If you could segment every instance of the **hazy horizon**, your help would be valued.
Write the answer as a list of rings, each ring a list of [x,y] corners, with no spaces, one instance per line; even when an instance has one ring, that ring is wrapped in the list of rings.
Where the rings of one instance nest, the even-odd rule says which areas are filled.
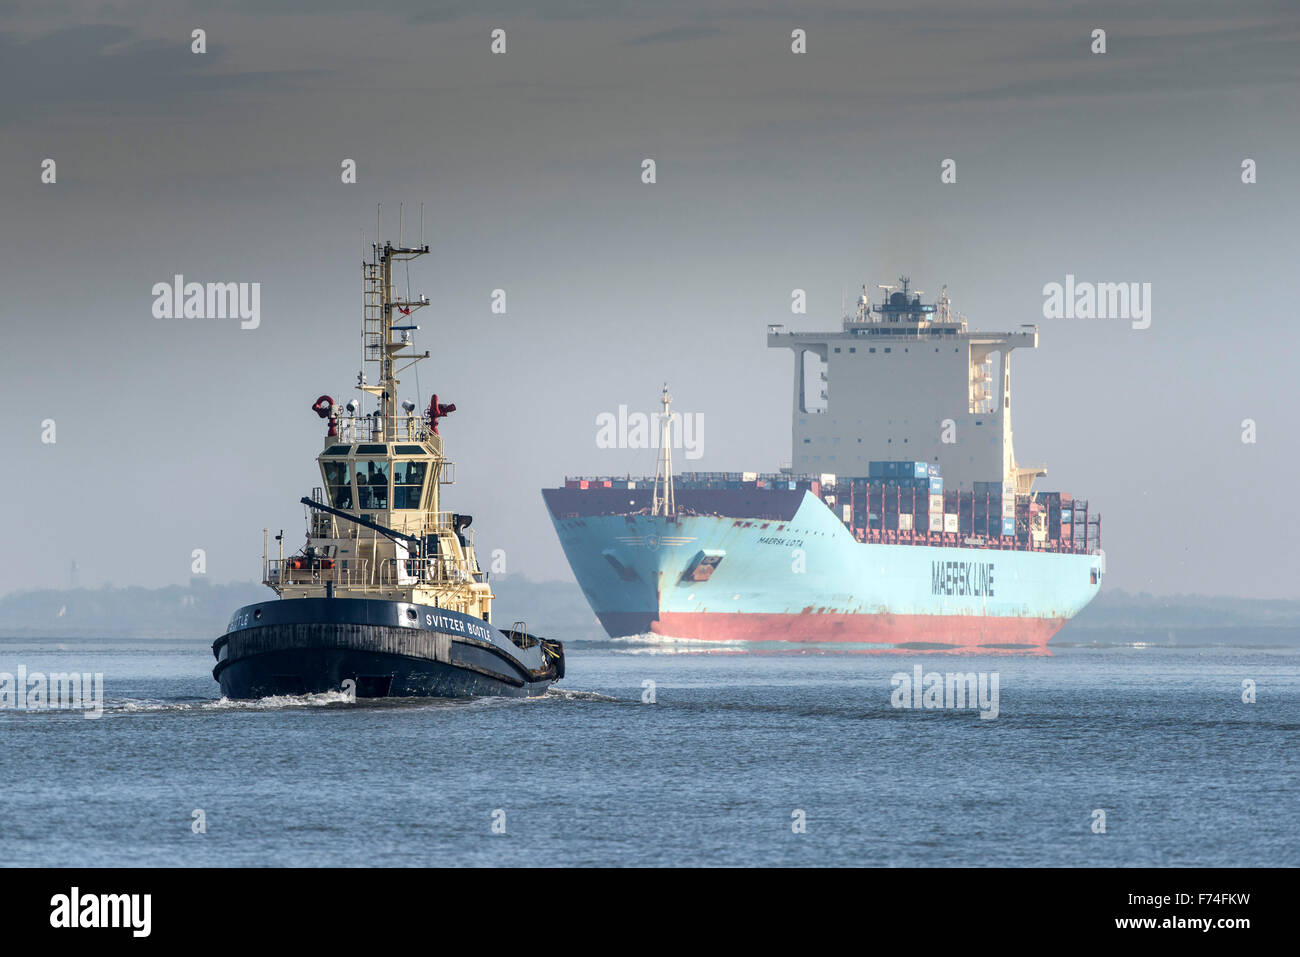
[[[515,3],[381,3],[364,15],[337,4],[288,4],[269,14],[248,3],[125,3],[84,9],[12,2],[0,10],[3,356],[6,514],[11,535],[0,592],[66,585],[75,559],[83,586],[184,584],[200,547],[213,583],[258,578],[264,526],[298,548],[323,428],[308,406],[323,392],[347,401],[358,372],[362,235],[374,239],[375,204],[383,202],[386,238],[395,238],[399,201],[411,241],[423,201],[431,255],[412,265],[409,285],[432,300],[418,316],[419,390],[459,406],[440,428],[459,473],[446,507],[473,514],[480,558],[504,548],[508,573],[571,581],[539,492],[573,474],[655,474],[654,451],[598,448],[596,418],[624,406],[651,413],[666,380],[680,410],[704,416],[703,456],[676,464],[684,470],[771,471],[790,459],[790,353],[765,348],[766,327],[837,328],[842,294],[906,275],[931,298],[944,286],[975,329],[1002,331],[1037,322],[1040,347],[1015,354],[1012,416],[1019,462],[1049,467],[1041,488],[1075,492],[1102,514],[1109,587],[1135,592],[1300,599],[1300,562],[1286,534],[1297,526],[1283,499],[1300,457],[1286,433],[1300,333],[1288,318],[1297,254],[1300,10],[1277,3],[1004,4],[976,12],[961,4],[657,5],[651,12],[567,1],[542,17]],[[194,281],[261,283],[260,322],[154,319],[152,287],[178,274]],[[1152,283],[1152,321],[1043,319],[1043,286],[1066,279]],[[794,288],[808,291],[808,315],[790,315]],[[807,30],[807,53],[791,54],[791,30]],[[1092,29],[1106,29],[1107,53],[1090,53]],[[492,29],[506,30],[507,53],[490,53]],[[507,291],[506,315],[490,312],[493,289]],[[657,183],[641,183],[642,159],[656,160]],[[193,29],[206,29],[207,53],[191,53]],[[957,182],[940,183],[940,163],[956,160]],[[357,161],[357,183],[340,182],[343,160]],[[1245,158],[1257,162],[1258,183],[1241,183]],[[57,161],[57,182],[41,182],[44,159]],[[1244,419],[1256,422],[1257,442],[1242,443]]]

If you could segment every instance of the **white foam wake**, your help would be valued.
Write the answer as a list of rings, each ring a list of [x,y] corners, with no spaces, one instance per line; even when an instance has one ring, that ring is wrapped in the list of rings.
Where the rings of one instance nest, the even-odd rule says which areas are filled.
[[[626,646],[615,649],[621,653],[628,654],[662,654],[696,652],[710,650],[729,650],[743,647],[748,643],[742,640],[721,640],[680,637],[651,633],[642,633],[633,635],[610,638],[611,643]]]
[[[105,714],[122,713],[146,713],[221,710],[269,710],[299,707],[319,707],[355,703],[348,695],[339,690],[314,694],[270,696],[258,699],[234,700],[224,697],[214,700],[195,702],[161,702],[141,701],[107,702],[104,709]]]
[[[530,702],[543,701],[547,699],[586,701],[617,702],[621,699],[598,693],[571,689],[559,688],[552,686],[542,695],[524,699]]]

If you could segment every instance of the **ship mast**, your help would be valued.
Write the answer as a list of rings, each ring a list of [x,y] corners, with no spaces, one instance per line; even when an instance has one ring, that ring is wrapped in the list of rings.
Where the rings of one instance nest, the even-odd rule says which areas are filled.
[[[394,290],[393,269],[394,262],[407,262],[430,252],[430,247],[424,243],[423,204],[421,204],[420,225],[420,245],[405,247],[403,213],[399,205],[399,238],[396,246],[387,240],[380,246],[382,206],[378,210],[376,241],[372,246],[372,262],[363,263],[363,363],[377,365],[376,381],[371,385],[364,373],[359,376],[357,388],[379,398],[378,423],[371,436],[372,440],[384,441],[397,436],[398,374],[421,359],[429,357],[429,353],[402,352],[410,345],[411,332],[420,328],[409,321],[415,310],[428,304],[427,296],[422,295],[416,300],[398,299]],[[396,363],[401,360],[411,360],[399,368]]]
[[[672,398],[665,383],[661,396],[661,402],[664,410],[661,417],[660,456],[656,474],[652,505],[652,515],[670,517],[675,515],[675,508],[671,452],[671,423],[674,415],[670,410]]]

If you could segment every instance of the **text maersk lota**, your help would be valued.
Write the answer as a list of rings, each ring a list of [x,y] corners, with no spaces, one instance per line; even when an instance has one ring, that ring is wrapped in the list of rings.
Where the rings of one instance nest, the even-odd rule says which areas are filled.
[[[358,388],[376,400],[377,409],[365,415],[355,399],[342,408],[325,394],[312,407],[328,424],[320,465],[324,488],[301,500],[307,507],[308,541],[296,556],[271,558],[264,549],[264,581],[280,598],[240,608],[212,647],[218,663],[212,672],[228,699],[341,691],[361,697],[539,695],[564,674],[563,644],[531,635],[520,621],[508,633],[491,626],[491,588],[476,559],[469,516],[440,511],[440,486],[452,482],[454,464],[446,460],[436,422],[455,408],[432,399],[423,415],[412,402],[397,403],[398,373],[429,354],[411,352],[411,333],[417,326],[397,324],[428,300],[402,301],[394,297],[392,266],[427,254],[429,246],[405,247],[375,244],[372,260],[363,264],[363,359],[378,366],[377,384],[369,385],[361,373]]]

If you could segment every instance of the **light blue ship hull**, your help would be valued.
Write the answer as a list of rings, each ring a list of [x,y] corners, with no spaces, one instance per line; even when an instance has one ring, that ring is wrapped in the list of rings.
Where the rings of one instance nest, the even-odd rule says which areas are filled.
[[[837,641],[965,647],[1040,647],[1097,594],[1102,576],[1101,555],[1003,549],[858,542],[825,504],[807,493],[789,522],[710,516],[593,515],[552,518],[568,560],[596,615],[611,635],[650,633],[696,640]]]

